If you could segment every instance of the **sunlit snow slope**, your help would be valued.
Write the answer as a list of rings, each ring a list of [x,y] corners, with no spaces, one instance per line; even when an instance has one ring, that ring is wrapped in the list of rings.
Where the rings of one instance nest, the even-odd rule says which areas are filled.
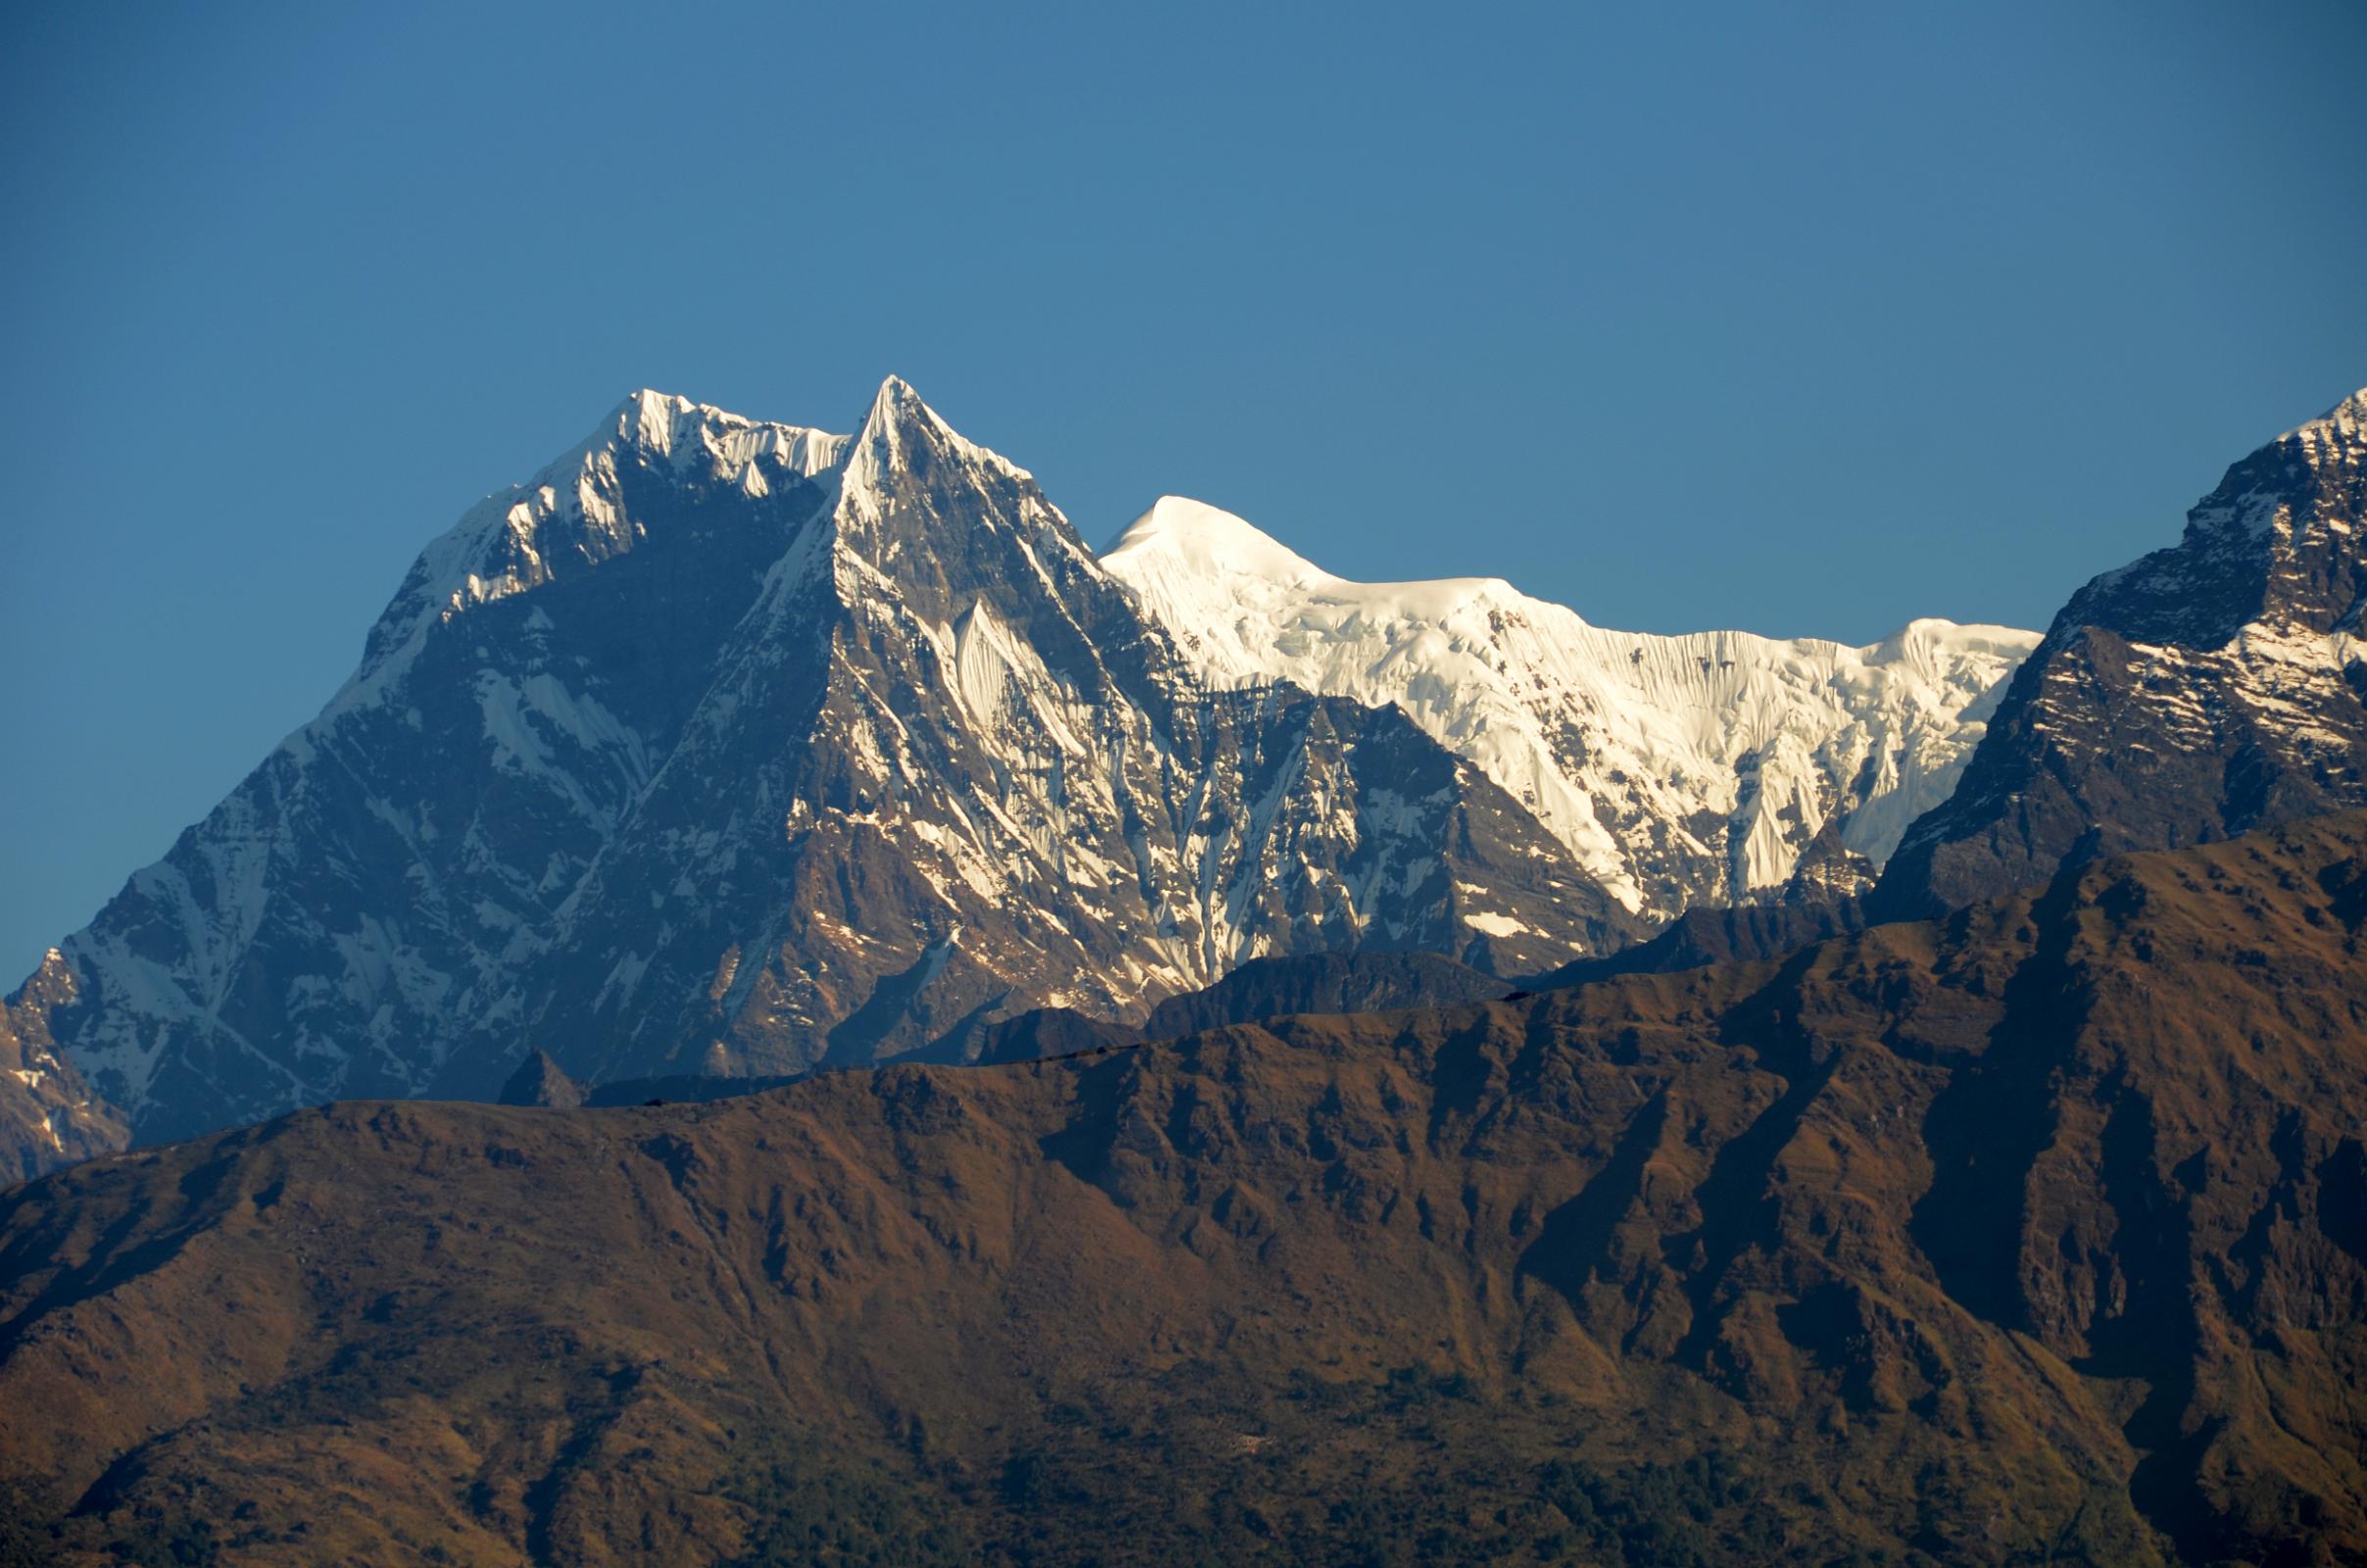
[[[1518,798],[1630,909],[1656,914],[1778,895],[1811,856],[1824,878],[1845,858],[1844,891],[1885,860],[1911,820],[1948,797],[2013,669],[2039,641],[2037,632],[1921,618],[1869,648],[1723,631],[1670,637],[1606,630],[1493,577],[1361,584],[1327,573],[1236,515],[1181,497],[1162,497],[1101,556],[1215,682],[1243,686],[1280,680],[1376,705],[1394,703]]]

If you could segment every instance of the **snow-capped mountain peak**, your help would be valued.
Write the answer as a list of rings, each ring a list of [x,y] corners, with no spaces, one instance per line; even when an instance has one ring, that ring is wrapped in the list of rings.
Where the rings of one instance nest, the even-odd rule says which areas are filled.
[[[2073,595],[2002,702],[1994,727],[1953,797],[1914,825],[1885,876],[1877,906],[1887,918],[1923,915],[2045,879],[2073,855],[2195,843],[2367,801],[2367,646],[2358,639],[2367,606],[2367,389],[2268,442],[2228,468],[2219,485],[2190,511],[2179,542],[2096,577]]]
[[[880,474],[911,466],[916,453],[936,453],[1020,480],[1032,479],[1028,471],[1004,457],[961,435],[902,377],[892,374],[883,379],[855,441],[849,461],[849,480],[860,483],[876,478]]]
[[[1195,577],[1246,582],[1261,580],[1288,587],[1307,587],[1340,581],[1238,515],[1185,496],[1167,495],[1159,498],[1101,553],[1106,565],[1124,557],[1130,569],[1120,575],[1139,578],[1155,571],[1182,571]]]
[[[427,545],[368,638],[363,662],[332,707],[375,702],[417,655],[432,626],[633,550],[646,535],[624,498],[631,474],[643,470],[763,498],[826,473],[844,462],[851,438],[805,426],[753,419],[683,397],[643,387],[626,396],[585,438],[519,484],[486,497]]]
[[[2367,437],[2367,388],[2361,388],[2339,401],[2320,416],[2298,427],[2292,434],[2311,433],[2322,430],[2327,434],[2354,442]]]
[[[1533,973],[1636,935],[1637,926],[1504,790],[1395,711],[1283,688],[1237,696],[1206,682],[1021,468],[959,435],[902,380],[886,382],[852,437],[757,420],[655,391],[634,393],[577,446],[429,542],[370,635],[356,677],[90,924],[59,945],[72,1005],[36,999],[34,1018],[146,1136],[170,1136],[336,1097],[491,1092],[528,1042],[591,1080],[658,1071],[774,1072],[962,1047],[968,1030],[1037,1005],[1130,1018],[1255,956],[1361,948],[1435,950],[1507,973]]]
[[[1327,572],[1240,516],[1188,498],[1166,495],[1128,526],[1101,557],[1104,567],[1136,591],[1201,660],[1206,673],[1227,685],[1319,676],[1324,683],[1310,688],[1354,696],[1350,672],[1308,662],[1317,645],[1353,659],[1360,648],[1384,643],[1403,660],[1421,651],[1400,646],[1408,638],[1420,644],[1422,631],[1500,607],[1529,603],[1502,578],[1474,577],[1367,583]],[[1265,644],[1268,629],[1279,635],[1279,646]]]
[[[1101,558],[1217,685],[1252,686],[1279,680],[1375,705],[1393,703],[1512,793],[1629,908],[1658,915],[1776,894],[1828,821],[1847,849],[1878,868],[1914,815],[1945,798],[2006,676],[2038,640],[2037,633],[1920,619],[1868,648],[1723,631],[1671,637],[1606,630],[1492,576],[1364,584],[1323,570],[1241,517],[1172,495],[1159,500]]]

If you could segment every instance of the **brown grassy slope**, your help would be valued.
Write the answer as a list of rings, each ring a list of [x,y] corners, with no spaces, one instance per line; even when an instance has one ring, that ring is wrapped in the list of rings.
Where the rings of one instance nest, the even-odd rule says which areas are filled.
[[[210,1537],[241,1561],[803,1560],[1215,1561],[2157,1560],[2343,1561],[2367,1556],[2367,817],[2351,813],[2205,849],[2106,861],[2041,891],[1928,924],[1882,927],[1767,964],[1631,978],[1510,1004],[1227,1029],[1163,1047],[993,1069],[892,1068],[709,1105],[588,1111],[360,1102],[73,1169],[0,1197],[0,1456],[76,1510],[61,1539],[95,1557]]]

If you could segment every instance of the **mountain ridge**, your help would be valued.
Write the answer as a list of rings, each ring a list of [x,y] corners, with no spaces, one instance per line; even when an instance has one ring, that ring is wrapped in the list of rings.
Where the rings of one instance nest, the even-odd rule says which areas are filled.
[[[713,1073],[760,1078],[957,1050],[988,1024],[1062,1008],[1120,1031],[1264,954],[1427,950],[1501,977],[1590,974],[1762,951],[1873,914],[1931,913],[2114,849],[2189,842],[2367,798],[2367,662],[2359,659],[2362,393],[2235,464],[2175,547],[2088,585],[2009,679],[2028,634],[1921,619],[1873,644],[1609,632],[1488,577],[1366,585],[1328,573],[1239,517],[1170,495],[1097,556],[1022,466],[962,437],[902,379],[884,380],[853,434],[755,419],[645,388],[617,403],[588,438],[429,541],[330,703],[89,926],[59,944],[60,978],[18,994],[25,1031],[54,1041],[101,1147],[116,1103],[143,1137],[192,1130],[336,1094],[493,1095],[520,1050],[547,1049],[586,1082]],[[31,1162],[70,1156],[37,1094],[0,1082]],[[1654,929],[1672,933],[1648,956],[1613,956]]]
[[[198,1542],[260,1562],[447,1553],[483,1562],[743,1557],[777,1518],[823,1523],[894,1560],[1360,1562],[1371,1542],[1416,1543],[1431,1561],[2064,1558],[2117,1562],[2341,1560],[2367,1551],[2367,1041],[2338,1020],[2367,1016],[2367,812],[2348,812],[2198,848],[2107,858],[1942,920],[1870,928],[1795,956],[1436,1011],[1289,1020],[1043,1063],[838,1073],[717,1104],[572,1111],[408,1102],[343,1104],[54,1173],[0,1198],[0,1446],[40,1540],[80,1562]]]
[[[2219,485],[2191,511],[2179,542],[2095,578],[2074,594],[2011,681],[1953,796],[1913,824],[1870,900],[1881,919],[1927,914],[2043,879],[2057,866],[2102,853],[2200,843],[2309,814],[2367,804],[2367,646],[2358,636],[2367,595],[2367,389],[2232,464]]]
[[[1695,907],[1776,901],[1826,827],[1870,867],[1839,892],[1861,891],[1914,816],[1945,799],[2013,666],[2041,639],[2034,633],[1920,617],[1863,648],[1813,638],[1779,640],[1732,630],[1667,636],[1602,629],[1567,608],[1526,596],[1499,577],[1362,584],[1328,572],[1236,515],[1183,497],[1165,496],[1142,514],[1101,556],[1219,685],[1280,680],[1371,703],[1398,702],[1435,738],[1503,781],[1631,911],[1661,921]]]
[[[766,1076],[909,1053],[979,1016],[1076,1003],[1124,1020],[1259,952],[1417,945],[1514,972],[1625,937],[1633,927],[1497,787],[1397,714],[1320,696],[1208,692],[1019,466],[961,437],[904,382],[887,380],[853,437],[744,419],[683,399],[639,392],[530,481],[483,501],[423,550],[330,704],[61,949],[74,1000],[48,1012],[63,1047],[144,1138],[175,1135],[342,1094],[496,1094],[501,1065],[538,1045],[587,1079],[701,1071]]]

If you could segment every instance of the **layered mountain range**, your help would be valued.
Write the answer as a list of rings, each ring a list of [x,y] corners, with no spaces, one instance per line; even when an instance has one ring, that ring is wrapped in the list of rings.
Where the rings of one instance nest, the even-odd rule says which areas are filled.
[[[1939,922],[1894,924],[1765,961],[1437,1010],[1299,1018],[1025,1065],[836,1073],[718,1104],[583,1110],[350,1103],[72,1170],[0,1198],[0,1534],[69,1561],[1237,1563],[2345,1562],[2367,1554],[2367,815],[2351,812],[2199,849],[2104,859]]]
[[[1021,469],[964,441],[893,380],[849,439],[640,394],[588,443],[428,548],[332,705],[46,962],[0,1015],[19,1170],[340,1096],[350,1102],[61,1171],[0,1194],[0,1560],[1520,1563],[1891,1562],[2341,1563],[2367,1549],[2367,392],[2238,463],[2172,547],[2083,588],[2014,673],[2015,634],[1920,622],[1876,647],[1609,634],[1491,581],[1368,586],[1326,575],[1236,517],[1170,498],[1097,559]]]
[[[330,705],[61,950],[53,1033],[142,1137],[167,1137],[343,1095],[490,1094],[527,1044],[588,1080],[661,1073],[773,1074],[899,1054],[1004,1012],[1050,1003],[1126,1018],[1261,953],[1360,946],[1437,949],[1509,971],[1623,939],[1637,926],[1505,793],[1397,713],[1289,689],[1209,691],[1019,468],[956,435],[900,381],[887,383],[854,438],[752,421],[657,394],[636,395],[585,444],[430,544],[369,638],[361,666]]]
[[[1913,813],[1944,794],[2027,638],[1921,621],[1876,647],[1609,634],[1492,581],[1361,587],[1318,572],[1234,517],[1167,500],[1098,560],[1024,469],[962,437],[892,378],[852,436],[752,420],[657,392],[632,396],[586,440],[428,545],[367,639],[361,664],[327,706],[56,953],[14,1004],[17,1033],[69,1060],[141,1140],[166,1139],[346,1096],[490,1096],[533,1048],[586,1082],[683,1074],[765,1077],[912,1054],[962,1060],[997,1022],[1050,1007],[1123,1026],[1260,956],[1422,950],[1505,977],[1618,949],[1686,906],[1862,887]],[[67,1153],[51,1106],[24,1118],[27,1164]]]

